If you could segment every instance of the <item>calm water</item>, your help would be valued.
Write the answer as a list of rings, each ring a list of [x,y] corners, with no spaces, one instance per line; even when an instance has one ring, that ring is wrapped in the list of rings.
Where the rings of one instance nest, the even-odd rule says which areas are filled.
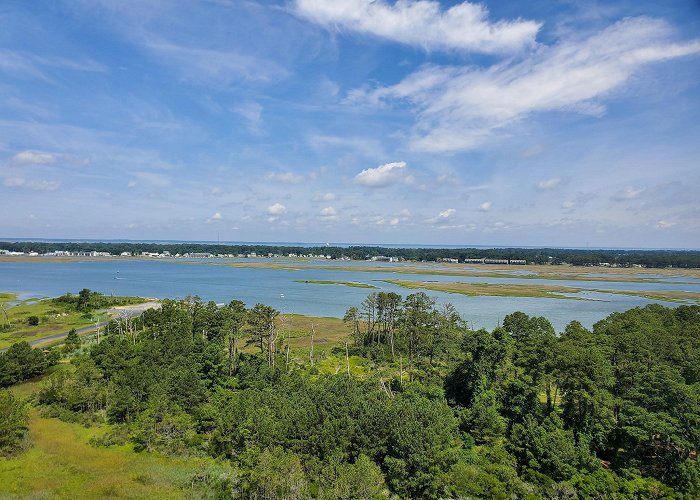
[[[663,283],[624,283],[522,279],[517,276],[525,270],[516,270],[512,277],[502,278],[399,274],[391,271],[395,264],[385,264],[386,272],[371,273],[355,271],[307,269],[303,264],[292,263],[298,270],[257,269],[227,267],[222,260],[198,261],[188,264],[180,260],[120,260],[108,261],[46,262],[0,262],[0,291],[16,292],[22,298],[54,296],[87,288],[107,294],[168,298],[180,298],[189,294],[198,295],[205,301],[227,302],[237,298],[251,306],[261,301],[285,312],[313,315],[342,317],[348,308],[359,304],[371,290],[340,285],[321,285],[298,283],[294,280],[327,280],[354,281],[372,284],[385,291],[393,291],[404,296],[413,291],[379,281],[389,279],[475,283],[505,283],[546,284],[621,290],[682,290],[700,293],[700,280],[683,278],[691,284],[679,284],[677,278],[670,277]],[[546,316],[560,332],[568,322],[575,319],[588,327],[611,313],[654,302],[672,306],[678,304],[607,293],[586,292],[582,295],[591,301],[509,297],[477,297],[426,291],[440,303],[451,302],[474,327],[494,328],[506,314],[519,310],[531,315]],[[365,262],[328,262],[323,265],[362,266]]]

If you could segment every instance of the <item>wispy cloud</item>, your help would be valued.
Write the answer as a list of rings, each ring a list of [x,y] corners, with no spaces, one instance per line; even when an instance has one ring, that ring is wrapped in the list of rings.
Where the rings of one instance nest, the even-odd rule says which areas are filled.
[[[386,155],[381,141],[371,137],[346,137],[318,134],[313,134],[308,137],[308,142],[314,149],[339,148],[345,149],[370,158],[380,158]]]
[[[262,131],[262,116],[263,108],[258,102],[248,102],[237,105],[233,109],[233,111],[243,117],[246,121],[250,132],[254,134],[260,134]]]
[[[86,166],[91,162],[89,157],[70,154],[56,153],[31,150],[26,150],[17,153],[11,158],[9,164],[15,166],[41,166],[52,165],[60,163],[64,165],[73,166]]]
[[[50,69],[65,70],[88,72],[102,72],[107,71],[107,67],[91,59],[67,58],[68,57],[39,55],[31,52],[6,49],[0,49],[0,71],[26,76],[48,81],[53,81],[53,78],[46,71]]]
[[[313,200],[316,201],[333,201],[336,199],[336,195],[334,193],[328,192],[326,193],[319,194],[315,196],[314,196]]]
[[[296,184],[301,183],[304,179],[303,175],[296,174],[292,172],[272,172],[265,175],[264,180],[270,181],[291,184]]]
[[[163,174],[152,172],[143,171],[133,172],[132,175],[138,179],[143,181],[153,186],[162,188],[171,186],[172,182],[171,178]]]
[[[557,188],[560,184],[561,183],[561,179],[557,178],[550,178],[552,179],[548,179],[540,181],[537,185],[538,188],[542,190],[549,190]]]
[[[623,189],[612,196],[612,200],[616,201],[620,201],[631,200],[638,198],[644,191],[644,189],[638,189],[630,187],[626,187],[628,188]]]
[[[56,155],[50,153],[35,151],[26,150],[18,153],[13,156],[10,162],[17,165],[46,165],[54,163],[56,160]]]
[[[20,177],[10,177],[3,180],[3,186],[9,188],[27,189],[37,191],[55,191],[61,186],[61,181],[31,180]]]
[[[163,40],[150,40],[145,42],[144,46],[155,55],[158,62],[166,65],[176,70],[184,81],[197,84],[220,86],[224,86],[243,81],[251,81],[266,82],[283,78],[287,76],[288,72],[284,67],[273,61],[251,56],[234,51],[228,51],[194,47]]]
[[[405,0],[390,4],[382,0],[296,0],[296,13],[321,25],[335,29],[339,28],[372,35],[408,45],[418,46],[427,50],[454,50],[490,53],[515,51],[533,43],[541,23],[521,20],[489,22],[488,11],[483,4],[463,2],[444,10],[436,0]]]
[[[647,64],[700,53],[700,40],[683,43],[670,42],[673,31],[665,21],[641,17],[621,21],[584,40],[566,40],[552,46],[543,46],[520,62],[508,61],[485,68],[473,66],[425,66],[396,85],[369,90],[357,90],[350,94],[351,100],[379,104],[385,102],[410,102],[414,108],[417,119],[411,140],[411,149],[428,152],[452,152],[472,149],[490,140],[532,113],[548,111],[564,111],[600,115],[605,109],[600,100],[628,81],[633,74]]]

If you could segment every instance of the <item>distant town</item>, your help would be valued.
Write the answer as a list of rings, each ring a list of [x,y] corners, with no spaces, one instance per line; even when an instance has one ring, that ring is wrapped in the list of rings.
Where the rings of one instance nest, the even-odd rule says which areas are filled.
[[[348,261],[363,261],[387,263],[402,262],[433,262],[447,264],[490,265],[566,265],[623,268],[700,268],[700,250],[651,250],[531,248],[405,248],[369,246],[319,246],[313,247],[255,244],[162,243],[138,242],[62,242],[0,241],[0,256],[20,257],[103,258],[203,259],[226,258],[279,258]]]
[[[25,252],[0,249],[0,255],[38,257],[131,257],[199,259],[224,258],[295,258],[337,260],[344,261],[356,260],[346,256],[336,257],[329,254],[299,253],[289,253],[284,255],[270,252],[260,254],[256,252],[229,254],[215,254],[208,252],[177,253],[173,254],[169,251],[155,252],[130,252],[126,251],[116,254],[104,251],[74,251],[60,250],[41,253],[34,251]],[[485,258],[477,259],[437,258],[436,262],[456,264],[460,263],[471,264],[495,264],[526,265],[527,261],[523,259],[489,259]],[[401,257],[378,255],[365,259],[372,262],[399,262],[407,260]]]

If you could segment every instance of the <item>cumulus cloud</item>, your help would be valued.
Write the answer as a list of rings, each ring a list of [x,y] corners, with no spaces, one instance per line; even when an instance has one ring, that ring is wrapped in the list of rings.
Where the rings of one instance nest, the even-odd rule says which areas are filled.
[[[28,189],[38,191],[53,191],[59,188],[61,184],[59,181],[29,180],[19,177],[10,177],[4,179],[3,186],[10,188]]]
[[[265,180],[283,183],[294,184],[299,183],[303,181],[303,176],[296,174],[292,172],[285,172],[281,173],[273,172],[274,173],[269,173],[265,176]]]
[[[370,168],[363,170],[354,177],[354,183],[369,187],[384,187],[406,180],[406,162],[401,161],[399,162],[394,162],[381,165],[375,168]]]
[[[557,178],[550,178],[552,179],[543,180],[538,183],[537,187],[542,190],[547,190],[554,189],[559,186],[560,182],[561,184],[561,179]]]
[[[210,217],[206,220],[206,223],[212,223],[218,221],[222,219],[222,216],[220,212],[216,212]]]
[[[389,222],[390,225],[394,226],[399,224],[400,220],[399,218],[392,218]]]
[[[268,206],[267,211],[268,214],[272,216],[279,216],[284,214],[287,210],[285,206],[283,204],[279,203],[275,203],[272,205]]]
[[[456,214],[456,209],[452,208],[449,208],[439,213],[438,216],[441,219],[448,219],[452,217]]]
[[[605,108],[600,101],[612,91],[624,85],[635,73],[648,64],[700,53],[700,40],[683,43],[671,42],[673,31],[665,21],[643,17],[624,19],[585,39],[564,40],[552,46],[543,46],[524,59],[513,59],[485,68],[474,66],[444,66],[426,65],[397,84],[371,90],[357,89],[349,94],[349,101],[377,105],[394,102],[411,103],[416,114],[416,121],[410,138],[412,150],[431,152],[452,152],[472,149],[496,138],[508,127],[534,113],[552,111],[575,112],[596,115],[604,114]]]
[[[337,212],[335,208],[331,206],[329,206],[320,210],[319,216],[323,220],[329,221],[338,219],[337,218]]]
[[[487,53],[511,52],[533,44],[541,23],[524,20],[489,22],[489,13],[486,7],[478,3],[463,2],[443,10],[439,2],[430,0],[403,0],[390,4],[382,0],[296,0],[296,12],[308,19],[321,25],[334,29],[342,28],[429,50],[451,50]]]
[[[478,209],[480,210],[478,211],[486,212],[490,210],[492,206],[492,202],[490,200],[479,205]]]

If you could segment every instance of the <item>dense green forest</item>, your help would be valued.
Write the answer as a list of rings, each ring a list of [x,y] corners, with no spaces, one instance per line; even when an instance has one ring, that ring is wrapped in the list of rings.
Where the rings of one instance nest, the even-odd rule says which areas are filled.
[[[148,310],[139,318],[115,322],[99,344],[66,347],[71,364],[47,377],[35,401],[45,414],[84,424],[110,422],[114,430],[94,444],[102,447],[131,441],[140,449],[175,455],[205,455],[227,459],[236,473],[206,477],[208,491],[215,497],[278,498],[483,498],[698,498],[700,491],[700,306],[683,306],[673,309],[655,305],[612,314],[589,330],[573,320],[558,336],[547,319],[518,312],[508,315],[497,329],[472,331],[451,306],[439,306],[423,292],[407,296],[374,292],[344,316],[352,341],[334,348],[339,356],[361,356],[372,364],[370,375],[354,373],[349,364],[335,375],[323,375],[314,364],[314,353],[291,357],[277,324],[278,312],[262,303],[248,309],[239,300],[222,307],[193,298],[164,302],[161,310]],[[11,449],[23,417],[15,399],[1,393],[0,411],[12,417],[0,432],[0,445]]]
[[[335,259],[343,257],[360,260],[378,256],[394,257],[415,261],[435,261],[442,258],[469,259],[522,259],[533,264],[549,264],[596,265],[602,263],[623,266],[641,265],[648,267],[667,267],[700,268],[700,250],[617,250],[544,248],[451,248],[447,249],[425,248],[391,248],[376,246],[351,246],[347,247],[331,246],[308,247],[300,246],[246,244],[160,243],[70,242],[0,242],[0,250],[43,253],[59,251],[107,252],[116,255],[126,252],[137,254],[144,252],[162,252],[167,251],[174,255],[180,253],[245,254],[254,252],[264,257],[269,253],[281,255],[300,254],[328,255]]]

